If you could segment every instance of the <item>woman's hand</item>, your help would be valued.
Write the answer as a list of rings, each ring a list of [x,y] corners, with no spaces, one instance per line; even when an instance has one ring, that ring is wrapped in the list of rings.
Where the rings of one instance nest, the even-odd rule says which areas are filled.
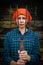
[[[23,60],[19,59],[17,62],[17,65],[25,65],[25,62]]]
[[[17,62],[16,62],[12,60],[10,63],[10,65],[17,65]]]
[[[31,59],[30,55],[28,55],[27,51],[19,51],[19,58],[23,60],[25,62],[32,60]]]

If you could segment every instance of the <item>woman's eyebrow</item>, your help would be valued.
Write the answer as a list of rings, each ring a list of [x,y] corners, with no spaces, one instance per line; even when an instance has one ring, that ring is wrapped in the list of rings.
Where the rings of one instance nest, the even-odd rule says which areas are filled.
[[[21,17],[19,17],[16,19],[21,19]],[[24,19],[26,19],[26,17],[22,17]]]
[[[21,17],[16,18],[19,19],[21,19]]]
[[[26,17],[23,17],[23,19],[26,19]]]

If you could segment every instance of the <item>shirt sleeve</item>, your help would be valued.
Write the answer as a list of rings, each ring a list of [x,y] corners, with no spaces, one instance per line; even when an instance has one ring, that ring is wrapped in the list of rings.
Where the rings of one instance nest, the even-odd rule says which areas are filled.
[[[31,59],[30,64],[31,65],[32,64],[33,65],[38,63],[40,59],[40,38],[38,34],[38,33],[35,32],[34,35],[34,45],[33,49],[32,54],[30,54]]]
[[[7,65],[10,65],[10,62],[13,60],[10,55],[10,50],[9,39],[9,33],[7,33],[5,37],[4,44],[4,55],[3,53],[4,60]]]

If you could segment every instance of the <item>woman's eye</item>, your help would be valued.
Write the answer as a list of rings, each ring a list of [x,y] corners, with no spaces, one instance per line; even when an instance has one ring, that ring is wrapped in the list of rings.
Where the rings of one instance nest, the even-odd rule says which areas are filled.
[[[20,19],[26,19],[26,17],[18,17],[17,19],[19,20]]]
[[[26,19],[24,16],[23,19]]]
[[[21,19],[19,16],[18,19]]]

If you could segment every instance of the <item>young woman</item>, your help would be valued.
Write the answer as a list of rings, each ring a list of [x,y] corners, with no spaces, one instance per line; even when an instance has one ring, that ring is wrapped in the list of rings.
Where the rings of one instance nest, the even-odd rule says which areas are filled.
[[[16,23],[18,27],[18,28],[15,29],[10,32],[7,33],[4,41],[4,59],[7,65],[34,65],[39,61],[40,57],[40,46],[39,37],[38,33],[35,32],[29,29],[28,30],[26,26],[27,24],[27,23],[31,22],[32,18],[31,14],[30,13],[27,9],[23,8],[19,8],[14,12],[13,17],[14,22],[16,22]],[[20,40],[21,40],[21,41],[20,42]],[[22,43],[22,41],[23,41],[23,42]],[[22,44],[23,44],[23,45],[22,46]],[[21,45],[21,46],[20,47],[20,45]]]

